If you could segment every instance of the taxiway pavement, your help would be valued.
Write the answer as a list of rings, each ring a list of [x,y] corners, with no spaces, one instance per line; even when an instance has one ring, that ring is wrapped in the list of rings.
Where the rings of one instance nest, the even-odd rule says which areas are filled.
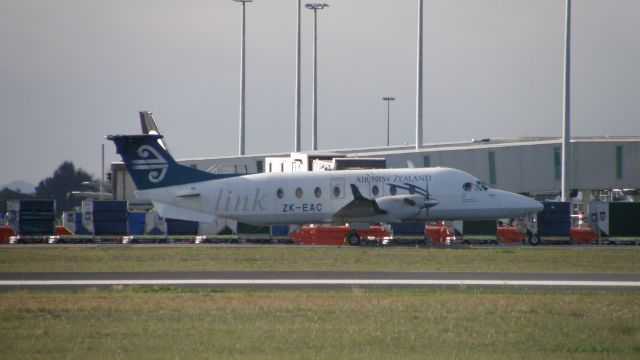
[[[528,290],[549,290],[553,291],[580,290],[615,291],[640,291],[640,274],[550,273],[500,273],[478,272],[323,272],[216,271],[212,272],[56,272],[0,273],[0,290],[23,289],[37,289],[41,290],[103,288],[134,286],[151,287],[156,286],[202,288],[300,289],[376,288],[456,288],[499,289],[510,288]]]

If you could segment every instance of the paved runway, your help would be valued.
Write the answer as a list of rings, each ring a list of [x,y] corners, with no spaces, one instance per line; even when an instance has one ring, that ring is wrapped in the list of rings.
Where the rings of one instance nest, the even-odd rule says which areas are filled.
[[[35,273],[0,273],[0,290],[22,288],[48,290],[61,289],[107,288],[117,286],[157,286],[205,288],[299,289],[322,288],[328,289],[343,288],[463,288],[486,289],[509,288],[536,290],[557,290],[640,291],[640,274],[588,274],[566,273],[484,273],[452,272],[245,272],[229,271],[225,272],[103,272]]]

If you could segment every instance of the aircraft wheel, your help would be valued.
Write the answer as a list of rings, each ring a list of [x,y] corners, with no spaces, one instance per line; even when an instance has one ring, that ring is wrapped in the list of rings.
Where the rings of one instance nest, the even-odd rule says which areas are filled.
[[[356,231],[350,231],[346,236],[347,243],[352,246],[359,246],[361,241],[360,237],[359,236]]]
[[[533,246],[537,246],[541,244],[541,240],[539,236],[537,234],[535,235],[530,235],[529,240],[529,244]]]

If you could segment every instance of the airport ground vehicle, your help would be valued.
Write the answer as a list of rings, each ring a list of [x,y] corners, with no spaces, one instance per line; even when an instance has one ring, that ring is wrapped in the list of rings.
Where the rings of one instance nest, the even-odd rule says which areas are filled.
[[[598,239],[597,233],[590,227],[585,225],[585,226],[572,227],[570,230],[570,243],[573,244],[579,245],[596,244]]]
[[[8,244],[9,242],[10,237],[15,236],[16,234],[11,227],[7,226],[0,226],[0,244]]]
[[[380,244],[386,240],[390,240],[390,234],[389,230],[382,226],[371,226],[366,230],[354,230],[347,226],[326,226],[304,226],[296,229],[289,234],[294,243],[302,245],[343,245],[347,244],[352,246],[356,246],[362,243],[367,243],[374,242]]]
[[[432,224],[428,224],[425,228],[425,238],[433,245],[450,245],[455,243],[457,238],[454,231],[452,231],[448,225],[447,227],[444,221],[439,221]]]
[[[55,243],[60,242],[59,240],[56,242],[51,242],[51,239],[54,238],[59,239],[63,237],[74,237],[74,235],[65,227],[61,225],[55,225],[54,228],[53,235],[29,235],[15,234],[9,238],[11,244],[37,243]]]
[[[189,244],[195,242],[195,237],[193,236],[175,235],[177,236],[151,235],[128,235],[122,237],[122,244],[156,244],[179,243],[185,243]]]
[[[407,245],[425,245],[429,244],[434,245],[449,245],[455,242],[456,236],[451,228],[450,230],[451,224],[446,225],[444,221],[438,221],[426,224],[421,222],[392,224],[391,226],[392,232],[392,239],[388,244]]]
[[[342,245],[347,244],[353,246],[357,246],[361,244],[375,243],[381,245],[389,245],[393,244],[400,245],[404,244],[415,245],[426,245],[430,243],[434,245],[447,245],[453,243],[456,237],[441,221],[425,227],[424,223],[402,224],[395,224],[391,226],[386,226],[374,225],[365,230],[354,230],[347,226],[305,226],[296,229],[289,234],[294,243],[308,245]]]
[[[526,230],[521,229],[516,226],[504,225],[500,225],[496,226],[492,220],[485,223],[487,228],[485,231],[476,230],[470,234],[466,234],[463,236],[459,236],[458,241],[464,244],[490,244],[494,245],[501,244],[525,244],[527,240],[527,235]]]

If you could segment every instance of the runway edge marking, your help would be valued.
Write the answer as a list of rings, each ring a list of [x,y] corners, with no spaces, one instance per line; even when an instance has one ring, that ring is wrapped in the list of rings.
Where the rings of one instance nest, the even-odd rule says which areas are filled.
[[[0,286],[97,286],[120,285],[413,285],[417,286],[422,285],[426,286],[433,285],[450,285],[517,286],[578,287],[640,287],[640,281],[577,281],[533,280],[435,280],[413,279],[266,279],[196,279],[190,280],[153,279],[149,280],[0,280]]]

